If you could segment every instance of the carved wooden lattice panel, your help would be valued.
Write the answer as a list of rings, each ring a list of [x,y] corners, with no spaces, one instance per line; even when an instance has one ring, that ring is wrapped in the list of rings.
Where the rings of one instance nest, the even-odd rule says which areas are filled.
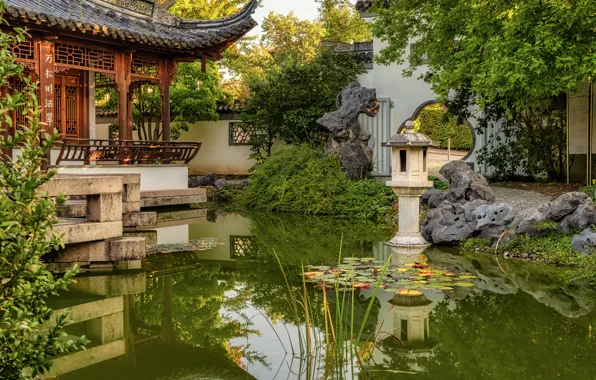
[[[11,113],[13,121],[13,128],[15,131],[19,128],[28,124],[27,118],[25,112],[25,106],[21,106],[15,111]],[[9,82],[9,92],[14,93],[21,92],[25,89],[26,85],[24,81],[16,79]],[[37,97],[39,97],[39,90],[37,87],[35,91]],[[34,82],[36,78],[33,76],[32,81]]]
[[[229,145],[250,145],[250,141],[251,137],[255,132],[254,132],[253,128],[247,128],[246,124],[237,122],[229,122]]]
[[[245,258],[256,259],[258,254],[258,249],[256,241],[254,236],[230,236],[230,240],[231,258]]]
[[[133,75],[138,75],[148,77],[157,78],[159,69],[158,62],[152,58],[141,56],[133,56],[131,71]]]
[[[154,15],[153,14],[154,8],[154,4],[148,1],[142,0],[106,0],[108,2],[130,10],[150,16]]]
[[[34,52],[33,41],[25,41],[19,44],[11,46],[11,50],[17,59],[22,59],[24,60],[33,61],[35,57]]]
[[[55,63],[63,65],[96,70],[111,71],[111,72],[115,71],[115,57],[114,53],[108,51],[80,46],[63,42],[55,44]]]
[[[65,135],[68,137],[78,137],[79,133],[78,116],[78,101],[77,96],[78,90],[76,86],[65,86],[65,101],[66,107],[65,130]]]

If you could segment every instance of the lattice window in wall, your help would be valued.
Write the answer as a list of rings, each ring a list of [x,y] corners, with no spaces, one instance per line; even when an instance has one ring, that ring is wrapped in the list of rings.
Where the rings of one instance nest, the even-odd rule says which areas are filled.
[[[79,77],[73,77],[57,75],[55,82],[54,109],[55,126],[60,132],[63,137],[79,138],[80,134],[80,119],[81,121],[79,98],[80,91],[79,86]]]
[[[154,11],[154,3],[144,0],[107,0],[108,2],[121,7],[140,13],[150,16],[152,16]]]
[[[258,254],[258,249],[256,241],[254,236],[230,236],[230,242],[231,258],[245,258],[256,259]]]
[[[158,77],[159,66],[157,61],[151,58],[142,56],[133,56],[131,71],[133,75],[137,75],[156,78]]]
[[[98,49],[90,48],[67,43],[55,43],[55,60],[56,64],[59,64],[89,69],[109,71],[115,71],[115,55],[111,52]]]
[[[255,132],[253,128],[247,128],[245,123],[238,122],[229,122],[229,145],[233,146],[236,145],[250,145],[250,141]]]

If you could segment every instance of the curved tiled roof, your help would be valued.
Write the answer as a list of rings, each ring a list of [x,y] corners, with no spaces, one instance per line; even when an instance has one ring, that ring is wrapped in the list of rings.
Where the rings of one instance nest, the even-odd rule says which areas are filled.
[[[114,5],[114,1],[90,0],[5,0],[6,8],[4,15],[11,23],[15,21],[30,24],[32,29],[49,28],[91,34],[120,42],[131,42],[154,48],[195,53],[220,47],[241,37],[257,25],[251,16],[257,5],[256,0],[252,0],[236,15],[221,20],[199,21],[182,20],[166,12],[166,8],[151,0],[137,0],[149,5],[151,10],[148,14]]]

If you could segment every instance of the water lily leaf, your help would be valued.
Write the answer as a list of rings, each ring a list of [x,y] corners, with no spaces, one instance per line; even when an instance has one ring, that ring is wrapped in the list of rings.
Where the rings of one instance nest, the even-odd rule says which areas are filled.
[[[456,282],[452,284],[452,286],[461,287],[474,287],[475,285],[474,283],[464,282]]]

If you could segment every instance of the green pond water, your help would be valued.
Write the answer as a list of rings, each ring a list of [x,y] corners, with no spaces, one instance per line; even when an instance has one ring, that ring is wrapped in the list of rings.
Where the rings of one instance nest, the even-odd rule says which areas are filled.
[[[157,230],[142,232],[152,244],[183,244],[196,239],[215,238],[220,243],[193,252],[175,253],[161,252],[144,260],[141,271],[83,273],[70,291],[52,302],[55,309],[69,309],[75,323],[68,329],[71,335],[85,334],[92,342],[86,351],[57,359],[54,375],[45,379],[185,379],[324,379],[326,353],[323,339],[317,341],[320,349],[309,361],[300,354],[299,336],[304,330],[303,322],[297,323],[288,301],[288,289],[273,252],[277,252],[292,286],[301,293],[301,265],[336,266],[343,239],[342,257],[374,258],[376,264],[387,261],[392,251],[382,243],[392,235],[385,227],[366,222],[290,215],[261,214],[246,216],[211,211],[207,216],[187,220],[183,223],[164,220]],[[586,285],[569,282],[565,270],[543,265],[483,256],[462,256],[455,250],[431,248],[421,256],[392,255],[393,283],[375,297],[359,348],[366,348],[365,360],[360,368],[346,364],[340,372],[343,378],[382,379],[596,379],[596,340],[591,331],[596,308],[596,291]],[[464,277],[474,286],[431,286],[434,280],[413,274],[418,285],[407,284],[401,276],[415,263],[426,263],[427,271]],[[323,334],[323,291],[308,283],[307,292],[314,313],[310,320],[314,336]],[[359,330],[374,290],[365,287],[354,290],[353,315],[353,330]],[[337,299],[335,291],[327,290],[325,296],[334,315]],[[415,290],[412,295],[396,295],[396,288]],[[336,373],[328,378],[340,378]]]

